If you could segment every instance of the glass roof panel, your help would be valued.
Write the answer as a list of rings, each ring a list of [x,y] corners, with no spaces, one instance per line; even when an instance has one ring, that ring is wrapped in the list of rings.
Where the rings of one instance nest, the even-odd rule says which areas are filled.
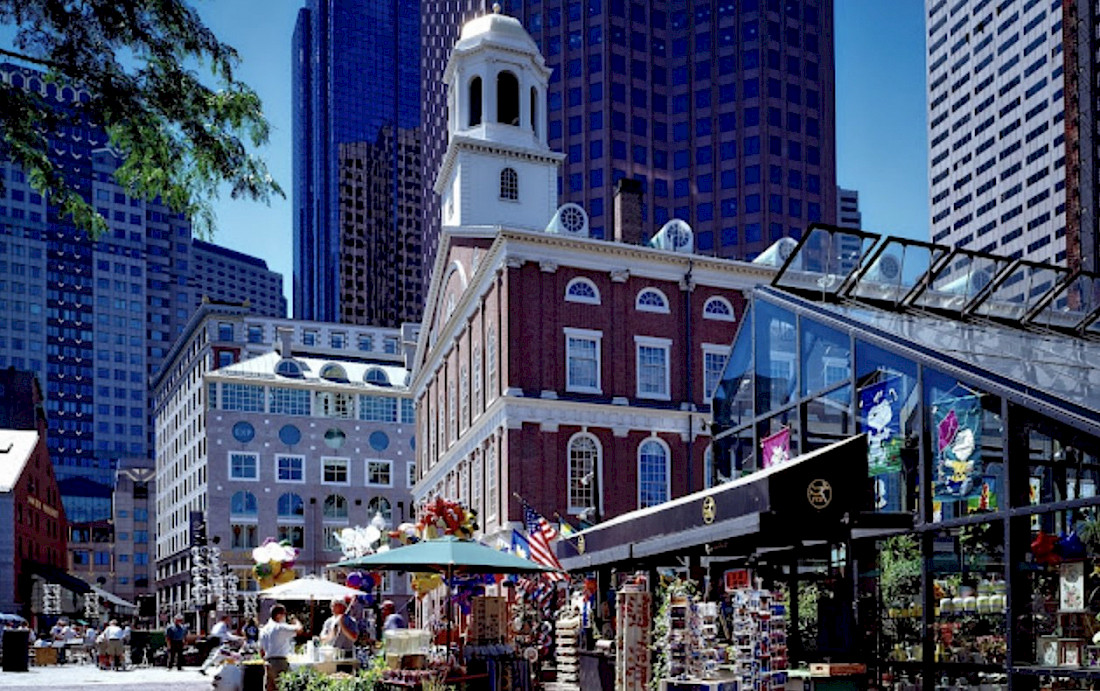
[[[986,299],[975,307],[974,314],[1014,321],[1020,321],[1038,305],[1042,302],[1043,298],[1060,284],[1069,274],[1068,270],[1060,267],[1029,262],[1022,262],[1008,270],[1005,279],[993,286]]]
[[[1031,323],[1052,328],[1067,330],[1076,329],[1091,313],[1100,308],[1100,276],[1086,273],[1081,273],[1056,291],[1052,300],[1032,316]]]
[[[956,248],[945,264],[938,269],[925,288],[917,293],[913,299],[913,305],[939,310],[962,312],[972,300],[977,297],[1010,262],[1007,258],[992,256]]]
[[[856,230],[814,225],[809,230],[773,281],[774,285],[803,292],[807,291],[820,295],[836,295],[849,277],[860,265],[862,260],[881,236]]]
[[[1030,395],[1043,392],[1100,416],[1100,342],[1057,333],[1042,334],[991,322],[970,323],[926,313],[888,311],[854,303],[817,303],[814,308],[889,335],[900,343],[908,342],[922,349],[932,358],[947,357],[966,363],[979,377],[987,374],[999,379],[1003,385]]]
[[[851,297],[881,301],[896,305],[917,285],[933,265],[939,262],[947,252],[947,248],[903,239],[888,238],[869,259],[869,266],[861,273],[848,293]]]

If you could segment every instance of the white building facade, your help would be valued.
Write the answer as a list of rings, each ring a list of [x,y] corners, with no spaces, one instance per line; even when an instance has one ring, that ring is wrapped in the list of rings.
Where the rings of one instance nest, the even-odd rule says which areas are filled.
[[[928,137],[931,241],[1062,265],[1066,263],[1066,109],[1063,46],[1063,0],[926,0]]]

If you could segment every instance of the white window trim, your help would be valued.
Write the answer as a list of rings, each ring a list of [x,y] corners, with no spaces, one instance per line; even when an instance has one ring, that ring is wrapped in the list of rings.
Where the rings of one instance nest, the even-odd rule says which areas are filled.
[[[299,454],[276,454],[273,468],[275,481],[284,484],[305,484],[306,480],[306,456]],[[279,461],[285,458],[296,458],[302,460],[302,478],[299,480],[288,480],[280,479],[279,474]]]
[[[576,277],[567,284],[564,297],[565,301],[579,303],[600,305],[601,301],[600,291],[593,281],[587,278],[581,277]],[[594,297],[590,297],[578,295],[572,295],[570,291],[576,284],[585,284],[589,286],[594,293]]]
[[[635,335],[635,363],[636,397],[645,399],[666,401],[671,400],[670,384],[671,354],[672,339]],[[641,371],[640,352],[641,347],[658,348],[664,349],[665,353],[664,394],[658,394],[641,391],[641,382],[640,375]]]
[[[642,483],[641,464],[641,453],[644,446],[651,441],[658,443],[664,449],[665,455],[665,492],[666,502],[671,499],[671,474],[672,460],[671,451],[667,443],[659,437],[651,436],[644,439],[638,444],[636,455],[636,471],[638,479],[636,491],[636,505],[639,509],[643,508],[641,502],[641,487]]]
[[[346,457],[321,456],[319,466],[320,475],[319,480],[320,484],[330,486],[351,486],[351,468],[350,459]],[[324,480],[326,463],[330,461],[343,461],[347,470],[347,481],[343,482],[332,482]]]
[[[732,344],[728,345],[709,343],[703,343],[701,347],[704,356],[701,358],[702,370],[702,380],[704,387],[704,400],[707,404],[711,403],[714,391],[708,393],[705,389],[706,385],[706,355],[710,354],[715,355],[726,356],[728,365],[728,358],[731,352]],[[718,381],[715,386],[715,391],[721,380],[721,374]]]
[[[393,461],[389,459],[370,458],[364,460],[364,473],[365,471],[364,484],[365,487],[380,488],[393,488],[394,474],[394,465]],[[370,483],[370,476],[369,467],[371,463],[386,463],[389,467],[389,472],[390,482],[387,484]]]
[[[598,437],[590,432],[578,432],[570,437],[566,446],[567,478],[567,494],[572,490],[572,479],[571,451],[573,443],[579,438],[584,437],[591,439],[595,443],[596,451],[595,465],[594,472],[598,477],[602,471],[603,461],[603,448]],[[606,490],[597,479],[596,485],[599,491],[596,497],[599,513],[603,516],[603,496]],[[590,507],[569,506],[567,511],[571,514],[579,514]]]
[[[713,320],[733,322],[736,321],[735,312],[731,303],[726,298],[719,296],[713,296],[704,301],[703,318]],[[707,305],[712,303],[720,303],[725,305],[729,310],[729,314],[715,314],[707,312]]]
[[[227,454],[227,479],[230,481],[253,482],[259,482],[260,468],[259,454],[255,452],[237,451],[229,451]],[[233,455],[252,456],[255,460],[256,476],[251,478],[243,477],[238,477],[233,475]]]
[[[322,523],[327,526],[350,525],[351,502],[348,497],[341,494],[327,495],[320,499],[321,507],[320,511],[322,518]],[[343,497],[348,516],[341,518],[327,517],[324,513],[324,505],[329,496],[338,496]]]
[[[229,505],[230,513],[230,523],[255,525],[259,523],[259,501],[255,494],[248,490],[239,490],[237,491],[251,493],[256,502],[257,510],[256,514],[238,514],[232,512],[232,499],[236,492],[230,495]]]
[[[282,492],[276,499],[275,503],[276,517],[276,521],[278,525],[305,525],[305,514],[308,503],[306,498],[296,492]],[[303,515],[299,517],[297,516],[281,516],[278,512],[278,502],[284,494],[295,494],[303,501]]]
[[[565,352],[565,358],[566,392],[602,394],[602,331],[567,327],[563,328]],[[569,338],[596,340],[596,387],[574,385],[569,380]]]
[[[407,488],[411,489],[415,485],[416,479],[416,461],[408,461],[406,464],[406,474],[405,472]]]
[[[659,289],[654,287],[647,287],[642,289],[637,293],[635,301],[635,310],[640,311],[668,314],[670,310],[669,305],[669,300],[666,294]],[[650,305],[645,305],[640,302],[640,298],[647,292],[653,292],[658,294],[662,299],[664,304],[663,308]]]

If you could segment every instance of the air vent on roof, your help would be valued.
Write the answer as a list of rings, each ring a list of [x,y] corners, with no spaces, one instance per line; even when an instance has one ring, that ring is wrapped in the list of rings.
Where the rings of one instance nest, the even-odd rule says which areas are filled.
[[[896,280],[900,274],[901,264],[899,258],[892,254],[884,254],[877,259],[874,264],[868,271],[865,277],[866,280],[881,282],[891,282]]]
[[[694,252],[693,232],[689,224],[679,219],[672,219],[666,223],[648,243],[650,247],[663,250],[690,254]]]
[[[797,245],[797,241],[789,237],[783,237],[778,240],[752,261],[752,263],[779,268],[786,262]]]

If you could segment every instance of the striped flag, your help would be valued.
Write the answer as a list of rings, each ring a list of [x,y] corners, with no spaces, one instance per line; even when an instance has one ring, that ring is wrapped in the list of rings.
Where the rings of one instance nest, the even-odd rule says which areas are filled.
[[[528,533],[528,540],[530,551],[529,558],[536,563],[558,569],[562,568],[550,545],[551,541],[559,536],[557,532],[546,519],[524,503],[523,508],[525,525]],[[548,573],[547,576],[553,581],[564,580],[568,578],[562,573]]]

